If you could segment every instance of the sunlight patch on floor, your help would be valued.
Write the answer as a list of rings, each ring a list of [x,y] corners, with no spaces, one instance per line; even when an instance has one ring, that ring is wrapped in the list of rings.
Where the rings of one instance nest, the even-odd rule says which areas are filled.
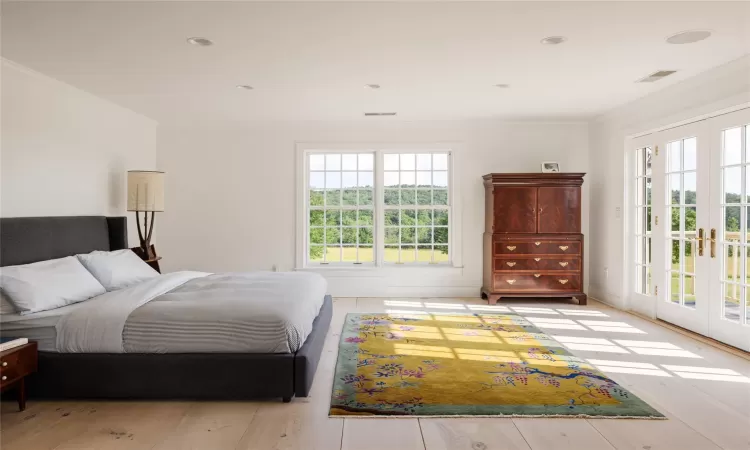
[[[742,376],[736,376],[716,374],[695,373],[685,372],[674,372],[679,376],[683,378],[690,379],[708,380],[719,381],[723,381],[743,383],[750,383],[750,378]]]
[[[620,361],[593,359],[588,359],[589,363],[594,364],[600,371],[607,373],[617,373],[630,374],[645,375],[663,377],[671,377],[671,375],[653,364],[648,363]]]
[[[511,307],[512,310],[520,314],[539,314],[546,315],[544,314],[555,315],[559,315],[559,313],[553,309],[547,308],[523,307]]]
[[[617,339],[613,339],[613,341],[620,345],[627,347],[651,348],[658,349],[668,349],[681,350],[681,348],[669,342],[653,341],[627,340]]]
[[[565,346],[571,350],[589,351],[600,352],[613,353],[628,354],[629,352],[623,348],[613,344],[609,345],[600,345],[580,343],[565,343]]]
[[[628,347],[629,350],[633,352],[641,355],[658,356],[679,357],[686,358],[702,358],[702,357],[686,350],[655,349],[651,348]]]

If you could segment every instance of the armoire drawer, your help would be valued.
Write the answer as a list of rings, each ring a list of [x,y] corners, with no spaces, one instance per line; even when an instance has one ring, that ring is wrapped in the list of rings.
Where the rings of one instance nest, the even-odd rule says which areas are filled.
[[[580,255],[581,247],[580,241],[560,240],[552,241],[548,240],[544,241],[509,241],[494,241],[494,253],[497,255],[522,255],[529,254],[533,255],[537,254],[556,255]]]
[[[524,291],[555,292],[572,291],[579,292],[581,288],[580,276],[577,274],[563,274],[545,273],[535,274],[503,273],[495,273],[493,276],[493,291]]]
[[[493,272],[541,271],[554,271],[558,272],[562,271],[577,272],[581,269],[581,260],[577,257],[555,256],[539,256],[535,257],[525,255],[514,258],[493,258]]]

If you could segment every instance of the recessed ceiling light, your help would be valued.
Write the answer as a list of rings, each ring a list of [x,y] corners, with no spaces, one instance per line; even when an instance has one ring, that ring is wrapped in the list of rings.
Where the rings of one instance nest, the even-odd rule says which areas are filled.
[[[187,38],[187,42],[193,45],[200,46],[209,46],[214,45],[212,41],[206,38],[200,37],[192,37],[188,39]]]
[[[511,86],[508,84],[495,84],[494,87],[503,89],[508,88]]]
[[[706,39],[711,36],[711,32],[707,30],[688,30],[673,35],[666,38],[666,42],[670,44],[688,44],[698,42]]]
[[[567,39],[567,38],[563,36],[550,36],[552,37],[547,37],[541,40],[540,42],[545,45],[555,45],[560,44],[568,40]]]
[[[379,89],[382,87],[378,84],[367,84],[366,83],[365,88],[374,89]]]
[[[237,85],[236,87],[237,89],[248,90],[253,90],[254,88],[252,86],[248,85]]]

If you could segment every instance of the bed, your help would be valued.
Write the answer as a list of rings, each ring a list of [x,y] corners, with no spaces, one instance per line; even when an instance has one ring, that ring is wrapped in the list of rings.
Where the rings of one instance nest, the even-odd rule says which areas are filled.
[[[318,364],[332,315],[332,300],[327,294],[308,315],[312,322],[303,339],[295,341],[294,336],[285,335],[288,347],[273,341],[265,342],[253,334],[243,335],[241,330],[235,330],[220,342],[227,344],[227,351],[215,351],[216,342],[205,344],[213,351],[201,351],[200,339],[195,339],[196,347],[191,350],[189,335],[170,341],[167,347],[156,345],[161,327],[170,326],[166,312],[173,311],[174,298],[165,295],[135,308],[121,334],[126,353],[108,352],[105,344],[91,352],[76,347],[76,336],[60,339],[59,330],[78,330],[72,326],[60,326],[60,321],[97,323],[96,303],[105,301],[98,298],[60,308],[24,316],[5,315],[2,319],[2,335],[23,334],[40,344],[38,372],[27,380],[28,395],[32,397],[57,398],[220,399],[282,398],[287,403],[295,396],[304,397],[308,395]],[[109,251],[127,248],[127,226],[125,217],[68,217],[0,218],[0,266],[21,265],[100,250]],[[264,277],[262,283],[270,282],[274,292],[287,290],[283,296],[289,302],[298,288],[287,282],[295,277],[292,273],[285,278],[279,274],[187,274],[190,280],[173,290],[203,289],[240,278]],[[73,352],[61,352],[55,344],[69,341]],[[129,297],[121,292],[118,297],[105,300],[117,305]],[[187,324],[197,330],[207,328],[213,321]],[[206,312],[221,317],[227,311],[218,306]],[[162,283],[181,275],[167,274],[156,281]]]

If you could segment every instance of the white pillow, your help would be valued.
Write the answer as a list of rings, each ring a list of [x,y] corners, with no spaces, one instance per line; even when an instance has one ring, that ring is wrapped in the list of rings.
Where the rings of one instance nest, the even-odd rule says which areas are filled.
[[[87,271],[75,257],[71,256],[63,258],[16,266],[9,266],[0,268],[0,287],[18,312],[22,315],[56,308],[83,301],[106,292],[105,288]]]
[[[104,286],[107,291],[112,291],[131,286],[158,276],[160,275],[130,249],[125,249],[110,252],[100,251],[95,251],[88,254],[82,254],[76,255],[85,268]]]

